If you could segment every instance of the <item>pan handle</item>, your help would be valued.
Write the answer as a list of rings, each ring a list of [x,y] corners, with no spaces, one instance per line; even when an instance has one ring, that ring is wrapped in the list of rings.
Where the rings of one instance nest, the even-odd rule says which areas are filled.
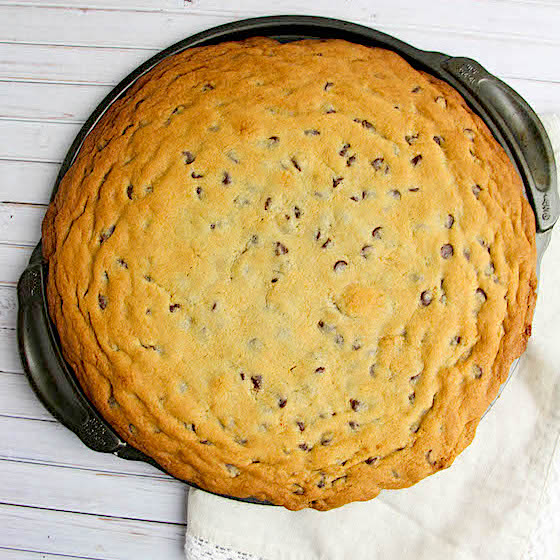
[[[560,203],[557,187],[557,174],[553,149],[547,134],[539,118],[524,99],[506,84],[485,70],[482,66],[472,59],[460,57],[452,57],[442,62],[441,66],[477,98],[495,122],[508,144],[517,148],[511,151],[527,188],[527,195],[532,205],[535,215],[537,232],[542,233],[551,229],[559,217]]]
[[[18,344],[24,370],[34,391],[47,410],[63,424],[77,434],[82,441],[91,449],[102,452],[117,452],[124,444],[112,430],[101,419],[80,391],[54,341],[54,333],[45,309],[45,300],[44,265],[40,262],[34,262],[33,256],[40,253],[40,244],[34,253],[28,267],[21,276],[18,285]]]

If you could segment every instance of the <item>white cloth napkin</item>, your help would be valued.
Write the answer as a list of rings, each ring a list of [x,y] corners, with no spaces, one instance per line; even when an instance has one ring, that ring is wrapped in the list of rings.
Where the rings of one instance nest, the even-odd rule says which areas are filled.
[[[560,365],[560,223],[543,258],[532,337],[515,373],[500,398],[481,422],[473,443],[456,460],[452,467],[436,474],[405,490],[385,491],[371,502],[350,504],[328,512],[308,510],[292,512],[279,508],[240,503],[196,490],[189,490],[186,550],[187,560],[341,560],[351,558],[355,560],[485,560],[556,560],[560,558],[560,448]],[[556,150],[556,161],[560,163],[560,116],[542,115]]]

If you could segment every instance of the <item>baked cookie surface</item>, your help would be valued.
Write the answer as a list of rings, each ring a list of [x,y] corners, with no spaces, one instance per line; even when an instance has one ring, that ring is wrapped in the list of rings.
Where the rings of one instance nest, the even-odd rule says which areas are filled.
[[[484,124],[449,85],[416,70],[395,53],[339,41],[300,41],[283,45],[268,39],[259,38],[192,49],[164,60],[143,77],[102,117],[62,182],[43,224],[43,251],[49,267],[47,300],[67,359],[91,401],[126,441],[147,453],[172,474],[218,493],[267,500],[289,507],[326,509],[375,497],[381,489],[406,487],[445,467],[471,442],[478,422],[506,378],[512,361],[523,352],[529,335],[536,290],[534,218],[515,169]]]

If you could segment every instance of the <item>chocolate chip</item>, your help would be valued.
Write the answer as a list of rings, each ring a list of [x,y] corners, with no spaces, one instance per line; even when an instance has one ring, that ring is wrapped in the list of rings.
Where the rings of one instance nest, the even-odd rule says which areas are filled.
[[[259,391],[262,387],[262,376],[260,375],[256,375],[251,377],[252,384],[255,391]]]
[[[420,154],[419,154],[415,156],[410,160],[412,165],[415,166],[416,166],[420,163],[422,159],[422,155]]]
[[[380,157],[381,158],[377,158],[372,161],[371,164],[376,171],[381,169],[382,166],[384,162],[384,158]]]
[[[305,424],[301,421],[296,421],[296,425],[297,425],[301,433],[302,432],[305,430]]]
[[[308,129],[304,131],[304,134],[308,136],[313,136],[320,135],[320,131],[319,131],[315,129]]]
[[[361,404],[359,400],[355,399],[350,399],[349,402],[351,407],[353,411],[358,411],[360,407]]]
[[[487,299],[487,295],[485,291],[481,288],[477,288],[476,293],[476,294],[482,301],[486,301]]]
[[[197,187],[196,189],[196,193],[199,198],[201,198],[201,193],[202,195],[203,189],[201,187]]]
[[[415,392],[412,392],[408,397],[410,404],[414,404],[415,398]]]
[[[280,242],[276,242],[275,248],[275,252],[276,256],[284,255],[284,254],[288,253],[288,248]]]
[[[368,259],[371,254],[373,250],[373,246],[369,245],[364,245],[361,250],[361,253],[362,257]]]
[[[452,340],[451,343],[452,345],[457,346],[462,341],[461,336],[456,335]]]
[[[101,310],[102,310],[106,309],[107,305],[107,298],[103,295],[99,294],[98,297],[98,303]]]
[[[422,292],[420,298],[422,305],[427,306],[432,302],[433,297],[431,291],[427,290]]]
[[[202,91],[204,92],[214,90],[215,88],[216,87],[209,83],[207,83],[202,87]]]
[[[296,157],[292,157],[291,160],[291,161],[293,165],[296,169],[299,172],[303,171],[302,170],[299,164],[295,158]]]
[[[473,191],[474,196],[478,198],[480,193],[482,189],[479,184],[475,184],[472,188],[472,193]]]
[[[325,369],[324,367],[319,367],[315,369],[315,373],[321,374],[324,373]]]
[[[421,373],[414,376],[410,377],[409,381],[413,384],[417,383],[421,375]]]
[[[332,441],[333,437],[333,434],[329,433],[330,434],[323,434],[323,435],[321,439],[321,445],[325,446],[329,445]]]
[[[491,276],[495,271],[495,267],[493,263],[491,261],[486,268],[485,270],[485,274],[488,276]]]
[[[411,91],[412,93],[416,93],[420,92],[422,88],[419,86],[415,86]]]
[[[133,198],[133,186],[134,185],[130,184],[127,187],[126,194],[127,192],[127,196],[131,201]]]
[[[453,226],[455,220],[454,219],[453,215],[449,214],[446,219],[445,222],[445,226],[448,230],[449,229]]]
[[[445,244],[441,247],[440,251],[442,258],[447,259],[454,255],[454,251],[453,246],[450,244]]]
[[[346,162],[346,166],[348,167],[352,166],[356,159],[356,157],[357,156],[353,155],[349,157]]]
[[[342,182],[343,178],[344,177],[336,177],[338,178],[333,178],[332,183],[333,188],[335,188]]]
[[[278,280],[278,278],[274,277],[276,278],[272,278],[271,281],[271,283],[276,283]]]
[[[372,230],[372,237],[376,239],[381,239],[382,235],[382,229],[383,229],[380,225]]]
[[[343,260],[340,260],[335,263],[334,267],[333,267],[335,272],[342,272],[348,265],[348,263],[347,262]]]
[[[357,351],[361,349],[361,344],[357,339],[352,345],[352,350]]]
[[[330,238],[326,238],[328,239],[323,243],[321,247],[324,248],[328,248],[332,243],[332,242]]]
[[[269,209],[272,202],[272,199],[269,197],[268,197],[265,202],[264,207],[265,210],[267,210]]]
[[[369,465],[371,465],[375,463],[379,460],[379,457],[369,457],[369,458],[365,460],[365,463]]]
[[[356,430],[359,426],[359,424],[357,422],[353,421],[349,421],[348,423],[349,427],[353,430]]]
[[[302,443],[297,446],[304,451],[308,451],[309,449],[309,448],[308,444],[304,443]]]
[[[296,219],[299,219],[301,215],[301,211],[296,205],[294,208],[294,215]]]
[[[336,111],[332,106],[328,108],[327,107],[326,114],[331,114],[336,113]]]
[[[417,133],[413,135],[406,135],[405,138],[406,142],[410,145],[411,145],[416,142],[416,141],[419,137],[419,133]]]
[[[117,260],[118,264],[122,267],[126,269],[128,269],[128,266],[126,262],[121,258],[120,258],[118,259]]]
[[[388,192],[394,198],[398,200],[401,199],[401,194],[399,190],[394,189]]]
[[[278,400],[278,404],[279,408],[283,408],[285,407],[287,403],[287,399],[285,398],[281,398]]]
[[[334,84],[333,82],[328,82],[328,80],[324,86],[324,91],[328,91]]]
[[[110,238],[113,233],[115,229],[115,225],[111,225],[108,229],[101,233],[99,240],[100,244],[101,244],[109,238]]]
[[[347,155],[348,150],[351,146],[350,144],[346,143],[345,143],[342,148],[339,152],[339,155],[343,157]]]
[[[443,142],[443,137],[439,136],[435,135],[437,136],[433,136],[433,138],[434,142],[441,146]]]
[[[321,329],[322,329],[326,326],[325,325],[324,321],[320,320],[319,322],[318,320],[317,326]]]
[[[183,151],[182,154],[184,157],[184,162],[186,165],[190,165],[191,164],[195,161],[196,157],[192,152],[188,151]]]
[[[269,142],[269,147],[271,147],[279,143],[280,139],[278,136],[272,136],[268,138]]]
[[[303,487],[297,484],[293,484],[292,487],[293,488],[292,492],[297,495],[303,495],[304,493],[305,492]]]
[[[408,188],[409,192],[417,192],[421,189],[418,187],[414,187],[412,188]]]
[[[181,305],[177,303],[176,303],[169,305],[169,311],[172,313],[176,311],[181,308]]]
[[[362,126],[366,129],[371,130],[375,130],[375,126],[370,122],[366,120],[362,120],[361,123]]]
[[[245,374],[242,372],[240,372],[240,376],[241,380],[245,380]]]
[[[203,174],[199,174],[193,171],[191,174],[191,177],[195,179],[198,179],[203,177]]]
[[[223,173],[222,184],[227,185],[231,184],[231,178],[230,174],[226,171]]]

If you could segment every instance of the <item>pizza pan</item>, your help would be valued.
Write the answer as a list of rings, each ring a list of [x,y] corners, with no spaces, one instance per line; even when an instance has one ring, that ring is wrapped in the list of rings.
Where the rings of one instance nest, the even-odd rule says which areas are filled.
[[[110,106],[125,94],[137,79],[165,58],[192,47],[257,36],[267,36],[284,42],[312,38],[336,38],[395,51],[413,66],[445,81],[459,91],[475,113],[481,117],[513,162],[523,180],[526,194],[535,214],[538,267],[550,239],[551,230],[558,217],[560,205],[557,189],[556,169],[551,144],[538,117],[522,97],[472,59],[419,50],[391,36],[369,28],[340,20],[319,17],[290,15],[247,19],[213,28],[180,41],[152,57],[123,79],[100,103],[82,127],[69,149],[53,187],[53,198],[63,177],[75,159],[85,138]],[[18,283],[18,346],[24,369],[37,396],[54,417],[71,430],[90,448],[96,451],[114,454],[124,459],[144,461],[163,470],[153,459],[123,441],[86,398],[69,366],[64,359],[56,329],[49,316],[45,288],[49,269],[43,260],[40,241]],[[248,497],[242,501],[264,503]],[[510,376],[515,368],[517,360],[510,369]]]

